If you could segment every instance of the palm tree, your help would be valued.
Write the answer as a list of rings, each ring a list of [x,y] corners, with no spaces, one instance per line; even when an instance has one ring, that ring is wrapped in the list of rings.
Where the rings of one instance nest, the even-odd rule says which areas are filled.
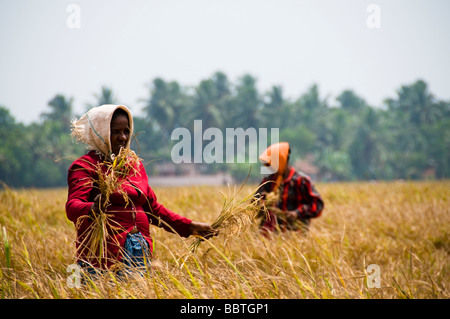
[[[113,94],[111,88],[103,86],[102,89],[100,96],[96,95],[96,96],[98,100],[98,105],[109,104],[117,104],[116,99]]]
[[[190,104],[188,97],[176,81],[170,82],[166,82],[160,78],[156,78],[153,82],[153,86],[150,93],[151,97],[146,102],[146,106],[143,108],[146,115],[146,120],[150,123],[156,124],[158,129],[160,130],[164,137],[169,138],[173,129],[177,127],[185,125],[185,120],[183,116],[184,109]]]
[[[358,112],[366,108],[367,106],[366,102],[361,98],[355,94],[352,90],[344,90],[336,99],[339,103],[341,108],[345,110],[347,110],[351,112]]]
[[[42,113],[41,116],[45,121],[49,120],[59,122],[65,131],[69,131],[72,114],[72,108],[73,98],[67,99],[63,94],[58,94],[52,99],[48,102],[48,106],[50,107],[51,111],[47,113]]]
[[[282,126],[284,114],[283,115],[284,102],[283,91],[281,86],[273,86],[271,90],[266,94],[267,101],[264,103],[262,113],[263,119],[262,124],[266,127],[280,128]]]
[[[397,92],[398,99],[387,99],[386,102],[390,110],[394,112],[404,124],[410,124],[418,128],[424,124],[429,124],[436,118],[433,116],[434,110],[434,97],[428,90],[427,85],[423,80],[419,80],[411,85],[402,86]]]
[[[230,95],[230,85],[227,76],[222,72],[218,71],[213,75],[212,80],[215,86],[216,94],[217,94],[217,98],[221,100],[225,98]]]
[[[104,86],[102,86],[100,95],[94,94],[95,99],[96,97],[96,102],[93,104],[87,104],[86,107],[86,111],[87,111],[93,107],[94,107],[106,104],[116,104],[118,103],[116,98],[113,93],[111,88]]]
[[[188,116],[191,123],[196,119],[202,119],[204,128],[215,127],[221,127],[224,123],[223,112],[222,114],[219,108],[219,95],[216,84],[212,79],[210,79],[201,81],[197,88],[195,89],[194,104],[192,110]]]
[[[357,129],[356,136],[349,148],[350,157],[354,173],[358,178],[367,179],[373,179],[378,177],[379,169],[381,162],[381,158],[380,141],[377,137],[377,133],[379,128],[379,122],[377,112],[371,108],[367,108],[364,113],[362,121]]]
[[[250,75],[246,74],[240,80],[236,88],[237,93],[232,102],[230,120],[231,127],[235,127],[250,128],[250,127],[257,128],[260,126],[262,115],[261,117],[262,103],[256,85],[256,79]]]
[[[442,101],[436,101],[433,95],[429,92],[427,84],[421,79],[412,84],[403,86],[398,90],[396,99],[391,98],[386,100],[391,120],[395,123],[392,130],[392,134],[395,138],[389,146],[392,150],[391,161],[393,166],[398,175],[395,177],[410,178],[420,178],[425,170],[431,167],[436,168],[437,176],[443,177],[448,171],[448,162],[449,154],[448,150],[449,138],[448,122],[449,108],[450,104]]]

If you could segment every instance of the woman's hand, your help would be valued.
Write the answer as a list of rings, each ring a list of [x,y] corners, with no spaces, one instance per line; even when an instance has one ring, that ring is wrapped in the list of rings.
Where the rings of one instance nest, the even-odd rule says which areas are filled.
[[[293,210],[294,211],[286,211],[286,217],[287,221],[291,223],[295,222],[296,219],[297,221],[298,216],[297,211]]]
[[[90,210],[89,214],[92,218],[100,213],[100,204],[103,212],[105,205],[105,200],[100,193],[95,198]]]
[[[192,221],[190,225],[190,231],[191,235],[205,237],[203,238],[208,239],[219,234],[219,231],[211,227],[209,224]]]

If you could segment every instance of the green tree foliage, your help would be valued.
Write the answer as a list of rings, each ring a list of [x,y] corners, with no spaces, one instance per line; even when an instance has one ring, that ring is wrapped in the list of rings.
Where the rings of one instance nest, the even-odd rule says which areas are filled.
[[[94,93],[94,96],[96,100],[96,102],[92,104],[88,103],[86,106],[86,111],[87,111],[93,107],[106,104],[115,104],[119,103],[113,92],[111,88],[106,86],[102,86],[100,95]]]
[[[6,142],[0,148],[0,180],[8,185],[16,187],[50,187],[66,185],[67,170],[70,164],[82,150],[80,146],[73,143],[69,135],[70,129],[70,120],[72,116],[72,99],[68,99],[62,95],[58,94],[48,102],[50,112],[42,113],[40,123],[33,123],[28,126],[16,122],[5,107],[0,107],[0,135]]]
[[[229,109],[229,119],[230,127],[240,127],[245,129],[251,127],[255,128],[260,127],[261,121],[261,110],[262,102],[256,86],[256,79],[250,75],[246,74],[240,79],[238,84],[236,87],[236,93],[232,101],[231,106]]]
[[[402,86],[397,92],[397,99],[387,99],[388,113],[391,123],[390,127],[392,134],[389,145],[391,150],[390,160],[393,164],[396,178],[418,179],[423,177],[424,172],[435,171],[436,177],[441,178],[448,177],[449,164],[450,134],[449,127],[450,103],[436,100],[428,90],[428,85],[424,81],[420,80],[410,85]]]
[[[66,132],[70,132],[70,123],[72,115],[72,108],[73,98],[67,99],[64,95],[58,94],[53,99],[48,102],[48,107],[49,105],[51,111],[47,113],[42,113],[41,117],[46,121],[58,123],[60,130]]]
[[[274,86],[266,92],[259,92],[256,78],[248,74],[242,75],[234,85],[223,72],[216,72],[210,78],[202,79],[195,87],[184,87],[175,81],[168,82],[160,78],[154,79],[148,97],[144,97],[143,116],[134,116],[136,134],[132,145],[147,162],[171,162],[170,150],[177,141],[171,141],[171,132],[178,127],[186,127],[193,133],[193,120],[202,120],[203,130],[215,126],[225,133],[225,128],[279,128],[280,140],[289,142],[292,148],[291,161],[301,160],[307,161],[318,169],[315,178],[323,181],[346,180],[450,178],[450,101],[437,100],[429,90],[427,83],[421,80],[400,87],[393,97],[386,99],[384,105],[378,108],[370,106],[352,90],[345,90],[333,100],[326,96],[322,96],[318,85],[314,84],[295,100],[285,99],[282,86]],[[48,103],[48,110],[43,112],[39,121],[26,125],[16,122],[6,107],[0,106],[0,181],[14,187],[50,187],[66,185],[67,170],[72,161],[85,152],[83,146],[74,144],[70,136],[70,120],[74,116],[72,108],[73,99],[57,93]],[[203,164],[201,171],[207,173],[226,171],[234,175],[238,181],[244,180],[252,166],[252,174],[258,175],[259,165],[252,163],[230,164]],[[96,100],[88,108],[98,105],[120,103],[111,88],[102,87],[99,95],[95,95]],[[152,173],[154,165],[148,165],[148,169]],[[250,180],[254,182],[258,179],[253,175]]]
[[[169,139],[173,129],[177,127],[183,126],[183,109],[189,109],[191,105],[190,97],[187,96],[180,85],[175,81],[167,82],[160,78],[158,78],[153,81],[153,86],[150,92],[150,98],[146,101],[146,105],[144,109],[146,116],[146,120],[150,123],[154,123],[156,129],[160,131],[163,137]]]
[[[22,153],[26,151],[23,145],[23,138],[24,132],[20,129],[24,126],[16,123],[14,118],[10,115],[9,110],[4,107],[0,106],[0,137],[2,141],[0,145],[0,181],[6,182],[12,186],[19,186],[21,182],[15,178],[20,174],[22,166],[21,159],[22,161]]]
[[[365,112],[361,113],[362,117],[360,122],[357,128],[355,137],[349,148],[349,153],[354,175],[363,179],[377,179],[378,173],[379,173],[378,166],[380,163],[381,150],[380,149],[380,141],[377,137],[378,127],[378,117],[375,110],[371,108],[367,108]]]

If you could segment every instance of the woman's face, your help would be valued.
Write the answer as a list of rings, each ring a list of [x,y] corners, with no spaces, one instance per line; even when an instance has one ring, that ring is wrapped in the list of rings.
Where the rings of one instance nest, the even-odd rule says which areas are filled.
[[[124,115],[119,115],[111,121],[110,130],[110,137],[112,153],[118,155],[121,147],[125,148],[127,144],[130,137],[130,131],[128,118]]]

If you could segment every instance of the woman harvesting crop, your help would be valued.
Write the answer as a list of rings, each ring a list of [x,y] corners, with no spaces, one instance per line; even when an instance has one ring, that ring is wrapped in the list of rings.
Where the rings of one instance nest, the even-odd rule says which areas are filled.
[[[184,237],[195,235],[207,238],[218,234],[209,224],[192,221],[173,212],[157,202],[156,195],[148,184],[148,179],[144,166],[138,156],[129,149],[133,130],[133,119],[127,107],[122,105],[103,105],[92,109],[72,123],[72,136],[77,140],[87,144],[90,151],[72,163],[68,173],[68,199],[66,205],[66,216],[76,225],[77,239],[76,243],[78,263],[83,266],[105,268],[109,268],[121,262],[129,266],[145,266],[150,259],[152,252],[152,241],[149,230],[150,223],[171,232],[175,232]]]

